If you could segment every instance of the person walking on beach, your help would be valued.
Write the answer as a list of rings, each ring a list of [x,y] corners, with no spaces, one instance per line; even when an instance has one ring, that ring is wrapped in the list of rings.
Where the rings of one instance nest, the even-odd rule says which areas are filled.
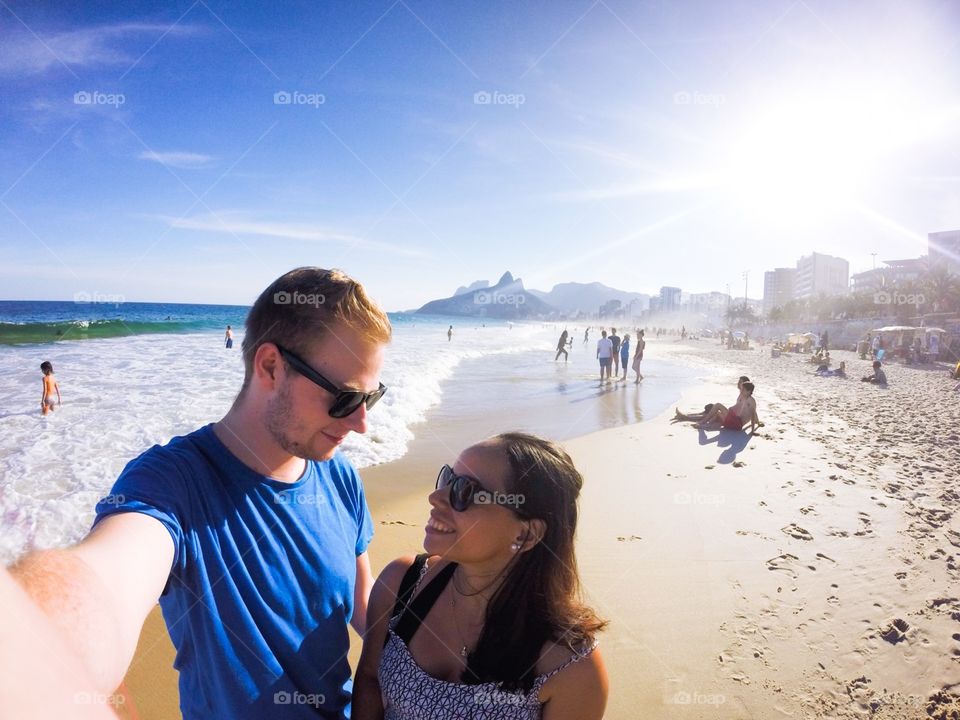
[[[585,331],[583,343],[584,345],[588,344],[589,338],[590,327],[588,326]]]
[[[54,410],[56,406],[62,405],[62,401],[58,383],[55,377],[52,364],[48,361],[41,362],[40,368],[43,374],[42,383],[41,410],[43,415],[45,416]],[[56,393],[56,403],[53,401],[53,393]]]
[[[619,356],[620,358],[619,349],[621,338],[616,333],[616,328],[611,328],[611,333],[609,337],[612,344],[612,356],[615,375],[619,376]]]
[[[447,332],[448,340],[448,342],[450,342],[452,338],[453,331],[453,327],[454,326],[450,325]]]
[[[9,572],[0,568],[0,669],[23,668],[17,684],[4,683],[4,711],[11,717],[94,717],[71,699],[78,696],[109,698],[124,677],[147,614],[159,600],[177,656],[183,720],[275,720],[348,717],[351,698],[348,623],[362,636],[366,630],[368,596],[373,580],[366,551],[374,530],[358,473],[339,448],[350,433],[365,433],[369,412],[387,389],[378,381],[391,328],[387,316],[357,282],[336,269],[298,268],[278,278],[259,296],[248,314],[243,342],[244,382],[231,408],[221,420],[147,451],[127,464],[108,496],[98,504],[91,533],[75,547],[30,553]],[[324,304],[278,304],[273,299],[278,293],[324,296]]]
[[[597,645],[597,636],[607,623],[579,599],[579,580],[574,550],[578,497],[584,481],[567,453],[550,441],[522,433],[506,433],[463,450],[452,467],[444,464],[429,499],[431,509],[423,542],[424,555],[399,557],[385,568],[375,584],[370,603],[371,626],[365,637],[355,685],[354,720],[488,718],[527,720],[562,718],[601,720],[608,693],[607,675]]]
[[[599,361],[600,367],[600,383],[604,383],[604,375],[606,372],[606,379],[610,382],[611,365],[612,367],[613,346],[612,342],[607,336],[606,330],[601,330],[601,339],[598,341],[596,355]]]
[[[231,325],[228,325],[226,329],[225,336],[225,349],[232,349],[234,336]]]
[[[630,336],[627,332],[624,336],[620,346],[620,362],[623,372],[622,380],[626,381],[627,377],[630,346]]]
[[[640,367],[643,357],[645,347],[644,330],[640,329],[637,336],[637,342],[633,360],[632,363],[632,368],[636,374],[635,384],[638,384],[643,378],[643,376],[640,372]]]
[[[555,361],[558,359],[561,353],[565,356],[565,363],[568,359],[567,342],[568,332],[565,328],[561,334],[559,338],[557,348],[557,352],[555,357]]]

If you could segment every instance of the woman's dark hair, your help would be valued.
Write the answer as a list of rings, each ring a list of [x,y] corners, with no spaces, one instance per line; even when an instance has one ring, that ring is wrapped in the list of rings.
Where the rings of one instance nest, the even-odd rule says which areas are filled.
[[[499,682],[505,690],[530,690],[536,676],[536,667],[545,644],[551,641],[568,647],[575,652],[583,652],[593,644],[595,636],[607,623],[582,601],[574,548],[574,540],[578,516],[578,496],[584,481],[567,453],[554,443],[525,433],[511,432],[496,436],[491,442],[505,453],[512,471],[507,490],[524,499],[518,509],[521,516],[543,521],[545,528],[542,539],[528,551],[519,553],[508,568],[506,576],[487,606],[484,628],[475,649],[470,655],[462,680],[467,683]]]
[[[749,377],[747,376],[740,376],[739,379],[739,383],[742,383],[749,382]]]
[[[54,372],[52,364],[48,361],[41,362],[40,368],[44,375],[48,375]]]

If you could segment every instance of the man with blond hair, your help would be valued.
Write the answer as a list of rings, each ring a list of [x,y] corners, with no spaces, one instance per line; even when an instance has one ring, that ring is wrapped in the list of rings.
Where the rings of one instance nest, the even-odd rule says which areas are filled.
[[[244,382],[233,405],[223,419],[148,450],[128,464],[98,509],[91,533],[73,548],[32,553],[0,578],[0,670],[0,692],[12,717],[107,717],[107,709],[88,698],[107,698],[121,682],[133,655],[144,620],[158,598],[176,652],[183,718],[340,718],[348,716],[351,693],[348,623],[363,634],[372,578],[366,550],[374,531],[359,475],[338,449],[350,432],[366,432],[367,413],[387,389],[379,382],[385,346],[392,334],[388,318],[358,283],[339,271],[308,267],[287,272],[263,291],[248,314],[243,342]],[[12,663],[24,672],[21,683],[10,681]]]

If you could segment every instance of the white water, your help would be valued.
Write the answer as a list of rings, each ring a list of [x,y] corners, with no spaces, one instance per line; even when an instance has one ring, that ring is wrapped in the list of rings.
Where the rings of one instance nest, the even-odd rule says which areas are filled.
[[[232,351],[224,350],[220,331],[208,334],[154,335],[0,348],[0,562],[9,563],[28,549],[64,546],[81,539],[90,526],[96,501],[107,493],[126,463],[154,444],[161,444],[224,416],[242,383],[243,371],[239,336]],[[350,436],[343,449],[359,468],[400,458],[413,438],[412,428],[441,397],[441,383],[463,359],[540,349],[549,354],[556,341],[556,329],[535,324],[488,327],[456,326],[452,343],[446,340],[446,323],[433,319],[414,323],[396,323],[382,378],[390,390],[370,414],[368,434]],[[53,362],[64,405],[47,417],[40,416],[41,378],[39,366],[44,359]]]

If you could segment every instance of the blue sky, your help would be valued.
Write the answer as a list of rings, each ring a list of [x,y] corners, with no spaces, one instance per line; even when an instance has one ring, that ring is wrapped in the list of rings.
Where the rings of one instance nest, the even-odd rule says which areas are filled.
[[[414,307],[479,278],[495,281],[506,269],[539,290],[567,281],[596,281],[643,293],[671,284],[692,291],[741,291],[748,270],[752,296],[760,296],[763,270],[792,264],[812,249],[848,258],[853,271],[868,269],[873,259],[914,257],[926,251],[926,233],[960,226],[960,6],[952,2],[625,2],[614,0],[515,2],[396,1],[255,3],[198,2],[46,3],[1,1],[0,9],[0,299],[70,299],[77,291],[154,301],[249,303],[272,278],[301,264],[341,267],[365,283],[390,311]]]

